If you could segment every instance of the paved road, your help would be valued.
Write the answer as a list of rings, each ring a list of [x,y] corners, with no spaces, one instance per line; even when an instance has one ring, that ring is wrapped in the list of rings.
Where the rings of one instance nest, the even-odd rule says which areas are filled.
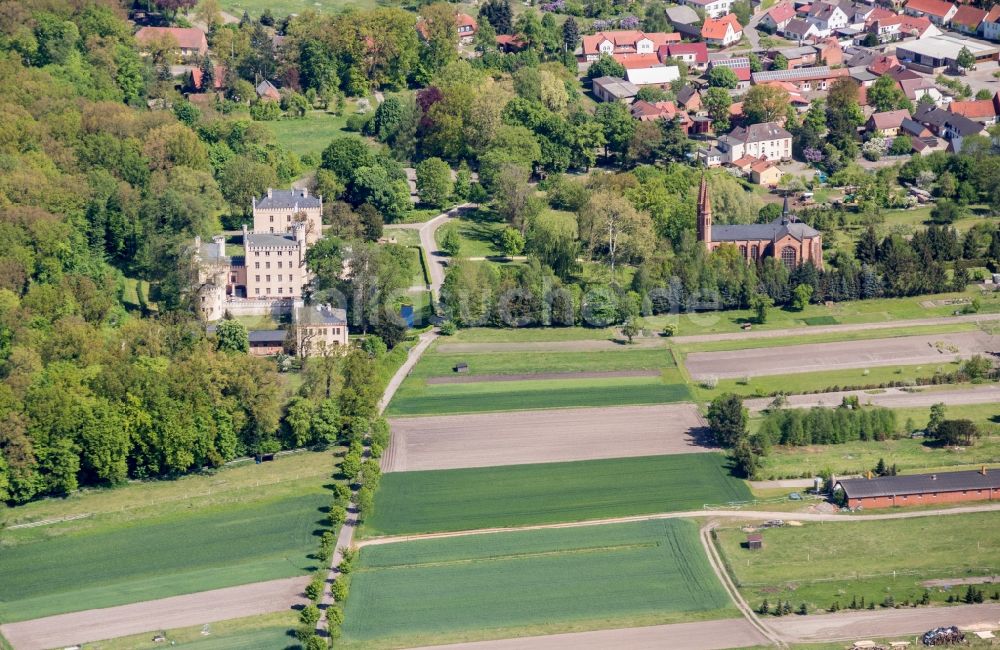
[[[890,388],[878,393],[872,393],[864,391],[844,391],[814,394],[790,395],[786,397],[787,407],[796,408],[810,408],[816,406],[835,407],[841,404],[844,397],[856,396],[861,404],[893,408],[928,407],[939,402],[948,405],[962,405],[1000,403],[1000,384],[985,384],[953,390],[931,387],[906,390],[899,388]],[[768,408],[774,398],[747,399],[744,403],[751,412],[758,412]]]
[[[147,632],[205,624],[230,619],[287,610],[291,606],[305,601],[303,590],[308,581],[306,576],[263,582],[120,606],[53,616],[0,626],[0,631],[16,650],[43,650],[47,648],[64,647]]]
[[[466,203],[460,205],[425,222],[412,224],[394,224],[385,226],[386,230],[401,229],[418,231],[421,246],[424,250],[429,264],[430,286],[434,300],[440,300],[440,289],[443,284],[447,262],[444,253],[438,249],[435,237],[436,231],[445,224],[453,220],[461,213],[473,208],[474,204]]]
[[[434,650],[604,650],[608,648],[628,648],[632,650],[666,650],[682,648],[686,650],[718,650],[765,645],[768,640],[743,619],[725,619],[721,620],[574,633],[455,644],[444,646],[432,646]],[[419,650],[432,650],[429,646]]]
[[[757,330],[723,333],[676,336],[669,340],[678,344],[771,338],[784,338],[798,336],[872,330],[931,325],[944,325],[956,323],[970,323],[988,322],[1000,320],[1000,313],[993,314],[977,314],[865,323],[860,323],[767,330]]]

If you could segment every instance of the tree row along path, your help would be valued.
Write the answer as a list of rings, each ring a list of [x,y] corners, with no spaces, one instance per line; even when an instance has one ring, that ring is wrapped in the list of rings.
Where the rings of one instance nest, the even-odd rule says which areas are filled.
[[[46,648],[71,646],[148,632],[207,624],[229,619],[283,611],[306,602],[303,591],[309,580],[308,575],[255,583],[106,608],[89,610],[0,625],[0,633],[18,650],[42,650]],[[407,360],[394,375],[387,386],[379,405],[380,411],[384,410],[405,377],[437,336],[436,332],[425,332],[410,352]],[[356,508],[352,503],[347,520],[340,530],[322,603],[326,607],[333,601],[328,587],[336,575],[335,569],[343,555],[343,550],[351,546],[357,518]]]
[[[885,321],[866,323],[850,323],[846,324],[765,330],[754,330],[743,332],[686,335],[671,337],[670,340],[678,344],[772,338],[801,336],[858,331],[862,331],[960,323],[970,323],[1000,321],[1000,312],[992,314],[971,314],[952,316]]]

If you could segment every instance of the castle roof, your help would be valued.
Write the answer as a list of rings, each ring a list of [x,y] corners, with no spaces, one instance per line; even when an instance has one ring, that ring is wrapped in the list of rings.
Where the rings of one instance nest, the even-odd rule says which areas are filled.
[[[335,308],[327,304],[316,304],[308,306],[297,307],[295,313],[295,322],[302,325],[319,325],[346,324],[346,310],[341,308]]]
[[[277,189],[269,189],[266,195],[259,199],[255,199],[254,207],[262,209],[291,209],[318,208],[322,205],[320,197],[314,196],[309,194],[308,190],[302,189],[281,190]]]
[[[299,245],[293,234],[283,235],[268,233],[248,233],[245,237],[244,245],[247,249],[254,248],[295,248]]]

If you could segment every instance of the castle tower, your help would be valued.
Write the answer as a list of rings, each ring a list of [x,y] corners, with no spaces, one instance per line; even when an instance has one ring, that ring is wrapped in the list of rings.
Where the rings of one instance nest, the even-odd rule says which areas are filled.
[[[707,181],[703,173],[699,190],[698,199],[697,228],[697,233],[698,241],[704,242],[707,248],[711,249],[712,235],[712,221],[711,204],[708,189]]]

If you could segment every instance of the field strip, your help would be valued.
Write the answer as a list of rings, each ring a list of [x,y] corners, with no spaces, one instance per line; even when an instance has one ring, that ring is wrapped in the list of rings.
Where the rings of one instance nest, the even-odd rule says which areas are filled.
[[[288,610],[289,606],[306,601],[302,592],[309,581],[309,577],[295,577],[196,593],[108,608],[70,613],[15,623],[0,625],[0,632],[18,650],[44,650],[48,648],[65,647],[131,635],[153,630],[186,627],[230,619]]]
[[[844,397],[857,397],[861,404],[893,408],[928,407],[939,402],[948,405],[962,405],[987,404],[1000,402],[1000,386],[991,383],[954,390],[934,390],[932,386],[919,389],[888,388],[877,393],[861,390],[812,394],[790,395],[786,397],[786,408],[809,408],[817,406],[835,407],[840,405]],[[767,409],[774,398],[745,399],[744,405],[752,412],[757,412]]]
[[[360,547],[423,540],[535,530],[586,527],[613,524],[679,518],[712,517],[756,520],[789,519],[824,522],[841,522],[900,519],[931,516],[939,516],[1000,511],[1000,503],[991,503],[977,506],[868,515],[849,515],[833,514],[759,511],[745,510],[702,510],[671,512],[550,524],[531,525],[518,527],[502,527],[434,533],[377,537],[356,541],[355,546]]]
[[[463,375],[429,377],[424,380],[426,384],[448,384],[537,380],[588,379],[627,377],[658,377],[662,375],[662,370],[613,370],[609,371],[577,371],[537,373]]]
[[[628,648],[632,650],[662,650],[666,648],[683,648],[687,650],[721,650],[765,645],[768,641],[743,619],[725,619],[721,620],[593,631],[453,644],[442,646],[426,646],[416,650],[604,650],[608,648]]]
[[[7,527],[7,530],[22,529],[32,528],[66,522],[86,518],[92,516],[94,513],[84,513],[80,514],[62,517],[15,525]]]
[[[677,454],[712,451],[699,440],[705,424],[695,405],[686,403],[669,405],[563,409],[439,416],[391,418],[392,440],[382,468],[386,472],[463,468]]]
[[[437,347],[436,351],[442,354],[510,353],[519,352],[592,352],[613,350],[626,351],[638,349],[659,348],[665,348],[665,340],[658,337],[638,338],[630,345],[610,339],[537,342],[489,342],[467,343],[440,343]]]
[[[821,326],[806,326],[799,328],[788,328],[769,330],[754,330],[747,332],[740,332],[678,336],[672,337],[671,341],[679,345],[704,342],[754,339],[759,338],[778,338],[877,329],[889,329],[930,325],[944,325],[956,323],[974,323],[1000,320],[1000,313],[993,314],[976,314],[917,319],[894,320],[868,323],[857,323]]]
[[[631,543],[592,547],[585,547],[544,551],[501,554],[479,557],[437,561],[386,565],[380,565],[376,567],[362,567],[356,570],[358,573],[368,571],[388,571],[401,569],[432,568],[452,566],[482,564],[493,562],[498,562],[579,555],[605,554],[609,552],[621,552],[642,549],[656,548],[659,544],[651,542]]]
[[[1000,349],[1000,336],[992,336],[983,332],[966,332],[957,334],[928,335],[800,345],[713,352],[693,352],[686,356],[685,365],[692,378],[698,380],[710,377],[723,378],[756,377],[861,367],[914,365],[919,364],[940,365],[981,353]]]

